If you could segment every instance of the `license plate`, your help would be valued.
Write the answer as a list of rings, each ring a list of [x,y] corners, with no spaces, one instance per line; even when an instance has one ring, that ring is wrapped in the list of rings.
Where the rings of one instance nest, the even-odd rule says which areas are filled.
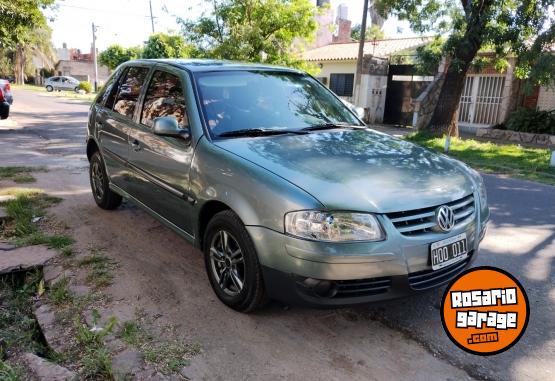
[[[463,233],[456,236],[432,243],[430,252],[432,268],[433,270],[437,270],[462,260],[468,256],[467,247],[467,242],[466,233]]]

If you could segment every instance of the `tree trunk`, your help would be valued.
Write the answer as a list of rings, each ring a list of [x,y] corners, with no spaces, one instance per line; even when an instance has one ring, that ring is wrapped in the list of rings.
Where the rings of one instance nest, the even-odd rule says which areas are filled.
[[[24,84],[25,74],[25,63],[26,65],[25,58],[24,49],[21,45],[17,45],[15,53],[14,66],[14,71],[15,83],[20,84]]]
[[[463,70],[457,71],[447,70],[437,103],[433,113],[429,124],[423,130],[433,135],[438,136],[448,135],[453,136],[458,136],[458,111],[460,99],[465,83],[466,75],[468,67]]]

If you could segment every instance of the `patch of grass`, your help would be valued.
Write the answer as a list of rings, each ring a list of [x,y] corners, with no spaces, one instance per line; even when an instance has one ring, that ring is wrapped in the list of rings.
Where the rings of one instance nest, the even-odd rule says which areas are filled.
[[[190,364],[190,357],[195,354],[199,353],[200,347],[197,346],[183,345],[183,343],[153,343],[150,345],[146,345],[142,350],[146,361],[155,365],[161,372],[166,374],[179,372],[184,367]]]
[[[125,321],[122,325],[120,330],[118,334],[118,337],[125,342],[131,345],[137,346],[140,342],[141,337],[142,333],[140,328],[136,321],[131,320]]]
[[[484,172],[500,173],[515,177],[555,185],[555,168],[549,166],[551,150],[541,148],[528,148],[512,144],[497,144],[489,142],[484,142],[468,139],[452,138],[448,155],[460,160]],[[443,153],[445,138],[432,137],[425,134],[417,133],[406,137],[406,139],[435,151]]]
[[[100,315],[97,310],[93,310],[93,329],[82,323],[77,319],[73,320],[76,332],[76,340],[84,349],[81,360],[82,370],[79,374],[86,379],[105,379],[109,380],[113,379],[113,373],[111,365],[111,359],[109,353],[103,346],[103,341],[106,336],[112,332],[117,322],[115,317],[111,317],[106,323],[104,327],[100,329],[96,328],[97,323],[100,318]]]
[[[84,353],[81,360],[82,369],[80,375],[83,379],[92,380],[113,380],[114,376],[111,363],[111,358],[107,350],[103,348],[87,348]]]
[[[95,93],[83,94],[79,94],[72,91],[59,91],[47,92],[45,87],[27,84],[24,85],[12,84],[12,88],[17,89],[21,89],[33,91],[42,93],[46,96],[50,96],[62,98],[81,100],[81,101],[89,103],[93,101],[96,95]]]
[[[112,283],[113,277],[112,271],[118,267],[118,263],[117,262],[102,254],[101,250],[97,248],[91,248],[88,255],[79,261],[79,266],[89,268],[89,272],[86,279],[88,283],[96,289],[108,286]]]
[[[42,217],[45,213],[45,209],[61,201],[61,199],[46,195],[39,190],[20,189],[11,193],[16,198],[3,202],[6,212],[13,222],[6,230],[4,227],[3,235],[14,236],[20,238],[25,237],[37,232],[37,227],[33,219],[36,217]]]
[[[28,167],[10,166],[8,167],[0,167],[0,180],[7,179],[11,180],[17,183],[31,183],[37,181],[31,174],[31,172],[45,171],[45,168],[41,167]]]
[[[69,278],[63,277],[51,286],[49,293],[49,299],[54,303],[58,305],[63,305],[68,303],[72,301],[73,297],[69,289]]]
[[[11,273],[0,277],[0,338],[2,338],[0,345],[0,359],[1,359],[12,353],[26,351],[37,353],[45,353],[46,349],[44,345],[36,322],[32,310],[33,298],[37,293],[42,275],[37,270],[36,272],[16,273]],[[6,374],[10,374],[10,370],[6,368],[2,369]],[[0,376],[0,379],[5,379]]]
[[[117,335],[123,341],[139,349],[143,354],[146,361],[154,365],[156,369],[165,374],[176,373],[189,364],[190,358],[201,351],[200,345],[186,343],[172,335],[173,339],[169,341],[165,340],[158,340],[158,336],[155,336],[148,332],[135,321],[131,320],[123,323]]]
[[[51,248],[57,249],[61,250],[68,246],[72,245],[74,242],[73,238],[70,237],[66,235],[53,235],[48,237],[47,236],[47,240],[46,244]]]
[[[74,240],[69,236],[61,234],[46,234],[39,229],[39,222],[41,218],[45,216],[47,208],[60,202],[60,198],[50,196],[43,193],[39,189],[17,188],[13,188],[6,190],[2,190],[7,194],[16,197],[3,203],[9,218],[7,222],[0,226],[0,238],[6,238],[11,240],[19,247],[24,246],[44,244],[51,248],[61,250],[73,244]]]
[[[66,257],[70,257],[74,255],[75,252],[72,246],[69,245],[64,247],[63,248],[61,251],[62,256]]]
[[[0,380],[5,381],[19,381],[23,380],[23,375],[20,369],[15,368],[11,366],[7,363],[1,360],[0,361]]]
[[[25,236],[16,238],[14,241],[15,245],[19,247],[34,245],[46,245],[51,248],[62,250],[62,255],[65,247],[71,245],[74,241],[71,237],[64,235],[46,235],[43,233],[37,231]]]

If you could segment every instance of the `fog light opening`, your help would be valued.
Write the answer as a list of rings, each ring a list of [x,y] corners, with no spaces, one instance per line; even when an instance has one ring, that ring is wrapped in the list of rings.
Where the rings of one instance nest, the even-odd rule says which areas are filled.
[[[331,281],[314,279],[315,278],[306,278],[302,283],[302,285],[316,295],[320,297],[326,297],[330,298],[336,295],[337,289]]]

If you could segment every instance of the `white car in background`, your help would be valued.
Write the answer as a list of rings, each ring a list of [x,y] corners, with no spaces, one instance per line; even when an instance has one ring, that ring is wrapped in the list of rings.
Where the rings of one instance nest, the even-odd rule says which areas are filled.
[[[68,76],[54,76],[46,79],[44,84],[48,92],[51,92],[55,90],[61,91],[62,90],[72,90],[78,93],[79,89],[79,81],[75,78]]]

